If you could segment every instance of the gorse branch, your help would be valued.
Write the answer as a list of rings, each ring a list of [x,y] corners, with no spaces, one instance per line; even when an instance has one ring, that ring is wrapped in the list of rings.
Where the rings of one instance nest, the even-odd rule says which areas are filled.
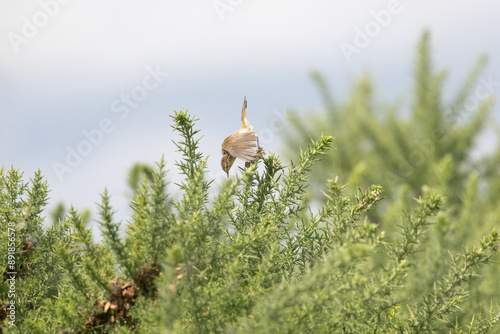
[[[178,151],[182,153],[183,158],[175,164],[186,178],[179,186],[184,192],[183,201],[176,206],[178,214],[183,218],[189,218],[184,216],[185,214],[196,215],[200,213],[207,199],[209,183],[204,180],[206,164],[206,159],[202,159],[202,154],[198,152],[198,144],[201,138],[195,139],[195,135],[201,130],[194,130],[194,123],[197,119],[192,117],[184,111],[176,112],[173,118],[175,122],[173,129],[180,134],[182,139],[179,143],[175,143]]]
[[[133,270],[133,264],[129,261],[125,247],[119,236],[119,232],[120,224],[113,221],[113,215],[114,213],[110,205],[110,197],[106,188],[101,196],[102,202],[99,206],[99,213],[100,219],[99,221],[101,233],[103,236],[106,243],[117,258],[117,262],[122,264],[129,278],[134,277],[136,273]]]
[[[431,292],[425,296],[423,302],[412,312],[411,323],[412,331],[416,333],[426,333],[440,328],[442,325],[436,325],[436,320],[442,319],[455,309],[460,310],[459,305],[468,295],[467,285],[472,279],[477,278],[477,269],[479,265],[488,263],[492,257],[493,253],[497,251],[499,246],[499,237],[498,232],[494,231],[489,235],[485,237],[480,241],[481,246],[465,250],[461,253],[452,257],[451,264],[451,268],[447,276],[438,281]]]

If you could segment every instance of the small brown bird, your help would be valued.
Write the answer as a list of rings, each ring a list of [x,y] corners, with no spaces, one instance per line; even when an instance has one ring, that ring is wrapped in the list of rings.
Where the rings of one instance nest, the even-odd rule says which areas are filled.
[[[248,119],[246,113],[247,103],[246,96],[245,96],[242,109],[241,124],[241,128],[226,138],[225,139],[222,144],[222,155],[221,164],[222,168],[227,174],[229,177],[229,171],[237,157],[238,158],[246,162],[258,160],[260,154],[257,150],[261,149],[258,143],[258,136],[253,132],[253,128]]]

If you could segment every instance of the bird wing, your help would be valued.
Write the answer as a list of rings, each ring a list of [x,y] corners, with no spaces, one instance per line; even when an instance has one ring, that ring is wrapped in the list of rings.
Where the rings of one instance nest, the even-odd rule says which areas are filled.
[[[222,145],[222,149],[226,151],[231,155],[240,159],[246,162],[249,161],[253,161],[259,159],[256,157],[257,139],[257,135],[253,132],[243,132],[237,131],[225,139]]]

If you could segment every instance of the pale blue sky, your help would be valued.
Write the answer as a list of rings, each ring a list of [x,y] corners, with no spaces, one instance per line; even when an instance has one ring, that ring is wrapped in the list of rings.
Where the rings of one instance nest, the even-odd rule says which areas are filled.
[[[184,106],[201,118],[198,124],[204,137],[201,143],[202,152],[210,156],[208,166],[217,184],[226,177],[220,168],[220,145],[225,136],[237,129],[243,96],[247,94],[249,118],[266,146],[279,154],[281,127],[277,117],[289,110],[321,109],[321,101],[308,75],[311,69],[318,69],[327,76],[337,97],[343,97],[358,74],[368,71],[374,77],[379,93],[390,101],[405,97],[410,88],[416,44],[424,28],[431,30],[435,66],[451,70],[446,89],[452,91],[463,78],[481,53],[489,54],[490,62],[484,74],[500,80],[500,45],[498,41],[500,2],[491,0],[473,1],[326,1],[285,0],[279,1],[238,0],[169,1],[149,0],[75,1],[61,0],[17,1],[0,0],[0,165],[18,167],[29,176],[39,167],[47,177],[51,190],[51,204],[61,200],[81,208],[94,206],[105,186],[111,191],[113,204],[120,210],[119,217],[127,217],[126,182],[127,171],[135,161],[152,163],[165,154],[172,179],[176,180],[170,114]],[[373,29],[368,42],[348,62],[341,50],[342,43],[352,44],[357,30]],[[92,151],[59,177],[53,166],[67,165],[68,152],[77,149]],[[92,147],[85,146],[85,131],[94,134]],[[488,135],[477,150],[488,150]],[[104,124],[102,138],[93,130]],[[498,116],[500,108],[496,105],[493,113]],[[126,95],[136,97],[126,103]]]

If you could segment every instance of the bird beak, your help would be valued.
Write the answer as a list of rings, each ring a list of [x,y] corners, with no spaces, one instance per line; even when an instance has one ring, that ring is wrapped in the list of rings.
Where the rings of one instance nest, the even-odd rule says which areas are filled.
[[[227,171],[227,177],[229,177],[229,171]]]

